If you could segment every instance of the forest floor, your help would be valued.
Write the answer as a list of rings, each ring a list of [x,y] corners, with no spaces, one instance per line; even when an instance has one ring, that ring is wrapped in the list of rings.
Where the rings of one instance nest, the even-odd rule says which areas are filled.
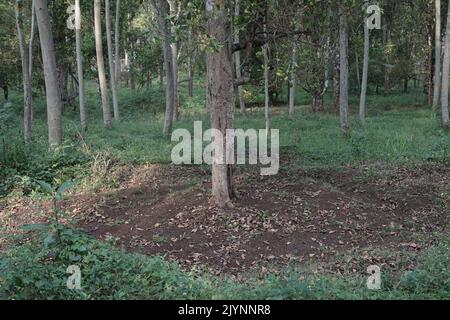
[[[112,240],[117,246],[149,255],[162,255],[189,270],[194,267],[216,274],[231,274],[239,277],[248,272],[263,274],[275,272],[289,265],[316,264],[329,263],[334,271],[362,273],[367,265],[376,264],[395,269],[399,267],[396,253],[421,252],[441,236],[448,229],[448,210],[450,183],[447,166],[436,164],[423,164],[411,167],[372,163],[330,169],[299,167],[293,163],[288,153],[282,153],[280,174],[274,177],[260,177],[256,167],[238,167],[236,186],[239,196],[232,209],[220,209],[210,204],[210,173],[208,167],[196,166],[149,165],[127,166],[117,172],[121,187],[100,193],[73,196],[63,203],[64,210],[79,221],[76,225],[100,240]],[[9,219],[1,218],[12,231],[23,224],[40,222],[51,207],[50,200],[32,203],[11,203],[6,209]],[[341,255],[352,256],[344,264],[339,261]]]

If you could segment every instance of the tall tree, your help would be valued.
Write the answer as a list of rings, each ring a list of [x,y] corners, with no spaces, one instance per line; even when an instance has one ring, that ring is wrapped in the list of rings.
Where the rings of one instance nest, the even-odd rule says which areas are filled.
[[[29,54],[26,42],[25,40],[23,22],[24,18],[23,13],[23,0],[16,0],[15,10],[16,16],[16,22],[18,38],[22,64],[23,87],[24,101],[24,139],[27,143],[31,137],[31,114],[32,96],[30,76],[29,69]]]
[[[175,102],[173,116],[173,121],[177,121],[179,117],[179,86],[178,82],[179,77],[178,75],[179,71],[178,58],[179,51],[178,44],[178,40],[175,22],[173,21],[169,24],[171,24],[171,32],[172,36],[171,43],[172,61],[173,82],[175,98]],[[169,4],[169,10],[172,20],[177,20],[179,13],[179,9],[177,0],[167,0]]]
[[[441,0],[435,0],[435,57],[434,80],[434,88],[433,101],[432,106],[435,111],[439,102],[441,75],[441,40],[442,42],[441,35]]]
[[[108,58],[110,79],[110,83],[112,95],[113,104],[114,120],[119,121],[120,118],[117,92],[116,79],[115,73],[114,62],[113,45],[112,40],[111,23],[110,2],[109,0],[105,0],[105,8],[106,28],[107,44]]]
[[[340,113],[341,130],[344,136],[348,135],[349,126],[348,121],[348,73],[349,75],[348,66],[348,38],[347,17],[344,2],[344,0],[339,0],[339,30],[340,64],[340,93],[339,97]]]
[[[120,0],[116,0],[116,4],[115,23],[115,80],[117,89],[117,91],[119,86],[120,80],[120,7],[121,2]]]
[[[223,207],[231,204],[231,199],[234,195],[233,182],[233,166],[225,163],[225,157],[231,149],[230,144],[234,142],[226,140],[226,130],[234,128],[234,112],[235,100],[234,85],[231,58],[229,51],[230,32],[229,28],[230,24],[227,20],[227,15],[226,0],[206,0],[206,9],[208,18],[207,27],[209,37],[219,44],[218,49],[213,52],[208,50],[207,56],[208,104],[211,116],[211,125],[213,129],[217,129],[221,134],[222,142],[222,154],[215,152],[213,156],[212,173],[212,195],[215,202],[218,206]]]
[[[62,123],[62,106],[56,63],[55,49],[50,17],[49,13],[47,0],[35,0],[36,17],[38,26],[44,73],[46,91],[47,107],[48,133],[48,137],[50,148],[61,144],[63,136]]]
[[[365,16],[364,21],[364,49],[363,68],[362,81],[361,85],[360,106],[359,114],[360,116],[360,122],[363,127],[365,125],[366,105],[367,83],[368,78],[369,60],[369,56],[370,36],[367,16],[368,0],[365,0],[364,13]]]
[[[80,120],[83,134],[87,128],[87,122],[84,97],[85,92],[84,83],[83,66],[83,62],[81,46],[81,17],[80,0],[75,0],[75,20],[76,48],[77,72],[78,76],[79,96]]]
[[[240,50],[236,50],[234,54],[234,59],[236,72],[236,76],[237,80],[242,78],[241,59],[241,54]],[[237,86],[238,92],[238,96],[240,108],[241,112],[245,112],[246,106],[245,107],[244,89],[242,85]],[[240,13],[240,4],[239,0],[235,0],[235,18],[238,22],[239,21]],[[236,28],[234,36],[234,41],[235,45],[239,45],[240,43],[240,29]]]
[[[444,128],[449,126],[449,121],[448,98],[448,93],[450,60],[450,2],[449,0],[448,8],[446,30],[444,46],[444,57],[443,61],[442,82],[441,101],[442,109],[442,120]]]
[[[101,97],[103,116],[104,126],[108,128],[111,124],[111,118],[106,77],[105,70],[103,52],[102,36],[101,13],[101,0],[94,0],[94,19],[95,37],[96,49],[97,63],[99,82]]]
[[[169,11],[169,3],[165,0],[155,0],[159,3],[154,2],[154,6],[158,14],[159,24],[163,40],[162,42],[164,59],[164,64],[166,76],[166,91],[165,89],[166,99],[165,121],[163,133],[167,136],[171,134],[176,101],[175,96],[174,78],[173,61],[171,42],[172,33],[170,24],[167,18]]]
[[[265,109],[265,127],[268,132],[270,125],[269,110],[270,106],[269,87],[269,60],[268,49],[269,51],[268,45],[267,28],[267,24],[265,24],[264,27],[264,32],[266,39],[265,43],[262,48],[263,52],[264,64],[264,78],[265,106],[264,111]]]

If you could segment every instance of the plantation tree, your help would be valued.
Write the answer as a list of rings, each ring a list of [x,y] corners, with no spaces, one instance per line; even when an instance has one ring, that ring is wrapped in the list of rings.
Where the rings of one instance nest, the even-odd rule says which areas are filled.
[[[166,136],[170,135],[172,128],[176,102],[174,81],[174,68],[173,64],[174,60],[172,54],[171,40],[172,36],[171,27],[167,18],[170,8],[166,0],[154,0],[153,4],[156,11],[157,11],[160,30],[161,31],[164,60],[164,64],[166,77],[166,104],[164,128],[163,131]]]
[[[116,78],[116,74],[114,66],[114,59],[112,38],[111,25],[110,2],[109,0],[105,0],[105,6],[106,28],[107,47],[108,55],[108,59],[110,79],[110,85],[111,87],[113,104],[114,120],[118,121],[120,117],[119,112],[118,98],[117,93]],[[116,51],[116,56],[118,54]]]
[[[174,40],[170,40],[172,58],[173,62],[172,61],[173,82],[175,99],[174,106],[173,117],[173,121],[177,121],[179,117],[179,86],[178,82],[179,77],[178,75],[179,71],[178,58],[179,51],[178,44],[178,40],[175,22],[170,21],[171,29],[171,33]],[[178,20],[180,11],[177,0],[167,0],[169,4],[169,9],[170,15],[172,20]]]
[[[444,47],[443,69],[442,74],[442,87],[441,96],[442,114],[442,118],[443,126],[445,127],[449,126],[449,121],[448,98],[449,73],[450,63],[450,2],[449,0],[448,8],[446,29]]]
[[[32,94],[29,65],[29,54],[26,42],[25,41],[23,22],[24,18],[23,11],[23,0],[16,0],[15,8],[16,18],[17,31],[19,43],[20,52],[22,64],[22,74],[23,78],[22,81],[23,85],[24,103],[24,136],[25,142],[28,142],[31,137],[31,116]]]
[[[80,118],[81,126],[83,134],[87,128],[87,122],[85,106],[84,95],[85,92],[84,85],[83,62],[81,46],[81,15],[80,0],[75,0],[75,23],[76,45],[76,52],[77,68],[79,92],[79,98]]]
[[[228,147],[233,141],[226,140],[226,130],[234,128],[234,114],[235,98],[231,57],[229,53],[230,29],[230,23],[227,18],[227,13],[226,0],[206,0],[207,22],[207,31],[210,39],[218,43],[217,49],[207,52],[208,105],[211,116],[211,127],[220,131],[223,142],[222,146],[223,154],[217,153],[217,145],[213,154],[212,175],[212,193],[213,199],[218,206],[223,207],[231,204],[231,199],[234,195],[233,182],[233,166],[225,164],[225,156],[232,150]]]
[[[111,124],[111,117],[109,103],[107,83],[105,71],[103,52],[102,36],[101,13],[101,0],[94,0],[94,14],[95,36],[96,50],[97,62],[98,74],[102,105],[104,126],[107,128],[109,128]]]
[[[119,79],[120,69],[120,20],[120,6],[121,2],[120,0],[116,0],[115,24],[115,60],[114,67],[115,81],[116,89],[118,90],[119,83],[120,83]],[[119,110],[116,112],[119,113]]]
[[[241,54],[240,50],[236,50],[234,54],[234,59],[236,71],[236,78],[241,80],[242,76]],[[238,96],[240,108],[241,112],[245,112],[246,106],[245,107],[244,89],[242,85],[238,85],[237,87],[238,91]],[[239,0],[235,0],[235,17],[237,21],[239,21],[240,15],[240,5]],[[236,28],[235,32],[234,41],[235,45],[239,46],[240,42],[240,32],[239,28]]]
[[[441,35],[441,0],[435,0],[435,58],[434,81],[434,88],[433,101],[432,105],[434,111],[436,109],[439,102],[440,84],[441,80],[441,40],[442,42]]]
[[[61,144],[63,136],[62,123],[62,105],[56,65],[55,49],[47,0],[35,0],[36,17],[38,26],[44,73],[47,103],[48,137],[50,148]]]
[[[264,28],[264,34],[266,38],[266,42],[263,46],[262,51],[263,49],[264,65],[264,83],[265,109],[264,107],[265,113],[265,126],[266,130],[269,130],[270,125],[269,112],[270,103],[269,94],[269,61],[268,50],[269,52],[267,37],[267,26],[265,23]]]
[[[361,85],[360,106],[360,122],[363,127],[365,124],[366,105],[367,83],[368,78],[369,60],[369,55],[370,37],[368,25],[367,12],[368,4],[368,0],[365,0],[364,13],[365,16],[364,21],[364,49],[363,68],[362,81]]]
[[[340,58],[340,92],[339,96],[340,114],[341,130],[344,136],[348,135],[349,126],[348,121],[348,73],[349,75],[348,66],[348,36],[347,17],[345,8],[344,4],[344,0],[339,0],[339,36]]]

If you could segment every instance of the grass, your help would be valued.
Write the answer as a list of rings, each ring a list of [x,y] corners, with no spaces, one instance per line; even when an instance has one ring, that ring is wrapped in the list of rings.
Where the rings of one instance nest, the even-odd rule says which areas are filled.
[[[217,279],[208,274],[194,271],[187,272],[159,257],[149,257],[118,250],[108,243],[101,243],[68,228],[63,243],[46,249],[38,238],[14,247],[0,257],[0,298],[19,299],[215,299],[219,298],[266,299],[421,299],[450,298],[450,238],[445,238],[423,254],[413,257],[415,269],[383,273],[383,288],[379,291],[368,291],[365,285],[366,276],[350,274],[341,277],[325,272],[319,275],[309,270],[287,269],[276,275],[259,278],[250,274],[247,281],[239,282],[223,277]],[[57,151],[48,153],[44,101],[37,98],[32,143],[26,145],[22,142],[21,123],[21,96],[16,93],[12,93],[11,106],[0,111],[0,196],[32,195],[36,187],[35,179],[58,184],[70,178],[91,183],[96,179],[105,184],[109,169],[119,164],[128,165],[152,163],[170,163],[170,155],[173,144],[162,135],[163,90],[158,85],[133,92],[121,88],[120,97],[122,120],[107,130],[103,128],[96,89],[92,84],[88,86],[87,103],[89,118],[89,132],[80,140],[77,110],[66,109],[64,116],[65,143]],[[439,117],[423,105],[417,102],[414,94],[394,94],[387,97],[369,96],[367,125],[364,129],[359,126],[356,116],[352,115],[350,136],[346,139],[341,136],[338,118],[333,114],[312,114],[306,106],[311,101],[305,92],[300,92],[296,98],[300,111],[289,117],[283,109],[275,109],[271,121],[272,128],[280,129],[281,148],[294,156],[296,163],[306,167],[328,167],[338,170],[342,165],[372,162],[382,162],[394,166],[430,162],[450,164],[450,132],[441,129]],[[203,120],[205,129],[210,121],[204,109],[204,88],[197,82],[194,98],[187,98],[186,88],[182,87],[183,119],[176,124],[175,128],[192,128],[194,120]],[[83,290],[79,292],[67,290],[65,284],[67,278],[66,267],[73,264],[82,264]],[[248,114],[236,116],[236,127],[262,129],[264,125],[263,110],[252,110]],[[353,110],[359,101],[353,95],[350,100]],[[367,177],[355,177],[355,179],[367,179],[380,172],[369,172]],[[262,212],[261,219],[265,219],[268,213]],[[324,100],[330,105],[330,95]]]

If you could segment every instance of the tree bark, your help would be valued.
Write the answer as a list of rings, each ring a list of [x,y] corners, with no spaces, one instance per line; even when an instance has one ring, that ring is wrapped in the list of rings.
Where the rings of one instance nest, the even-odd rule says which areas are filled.
[[[120,119],[117,91],[115,71],[114,62],[113,45],[112,40],[111,23],[110,4],[110,0],[105,0],[105,5],[106,27],[107,43],[108,59],[110,74],[110,80],[112,96],[113,104],[114,120],[119,121]]]
[[[76,40],[76,55],[77,63],[78,85],[79,96],[80,118],[81,128],[83,133],[87,130],[87,122],[84,97],[85,92],[84,83],[83,66],[81,46],[81,17],[80,0],[75,0],[75,13],[77,22],[75,30]]]
[[[340,35],[339,39],[340,47],[340,93],[339,97],[341,130],[343,135],[346,136],[348,135],[349,126],[348,121],[348,44],[347,23],[347,19],[345,10],[344,5],[344,0],[339,0],[339,13],[340,17],[339,30]]]
[[[175,25],[173,22],[171,25],[171,33],[173,38],[175,35],[175,39],[171,42],[171,46],[173,70],[173,82],[175,98],[175,102],[173,116],[173,121],[178,121],[179,117],[179,83],[178,85],[179,77],[178,53],[179,51],[178,44],[178,40],[176,36],[176,30]],[[168,0],[171,17],[175,17],[179,14],[176,0]]]
[[[101,15],[101,0],[94,0],[94,14],[95,36],[96,50],[98,73],[99,81],[101,97],[102,104],[104,127],[109,128],[111,124],[111,118],[106,77],[105,70],[103,52],[102,36]]]
[[[32,0],[31,15],[30,39],[29,40],[29,49],[28,47],[29,53],[28,57],[29,59],[29,74],[31,86],[31,90],[32,90],[33,78],[33,48],[35,36],[37,28],[36,23],[35,4],[35,0]],[[34,112],[33,103],[31,104],[30,115],[31,127],[34,120]]]
[[[434,86],[434,90],[432,106],[434,111],[435,111],[437,107],[439,102],[441,75],[441,51],[442,53],[441,44],[441,0],[435,0],[435,8],[436,12],[435,23],[435,57]]]
[[[264,111],[265,109],[265,127],[267,131],[268,132],[270,125],[269,110],[270,106],[269,89],[269,66],[268,45],[268,41],[266,41],[266,42],[263,46],[264,68],[264,78],[265,106]],[[264,25],[264,32],[266,35],[266,25]]]
[[[31,113],[32,97],[30,76],[29,67],[29,53],[27,50],[27,44],[25,43],[25,39],[23,29],[23,0],[16,0],[15,10],[16,16],[16,24],[18,36],[20,52],[21,56],[23,81],[24,107],[24,138],[25,142],[29,141],[31,137]]]
[[[289,113],[291,116],[294,112],[295,110],[295,104],[296,82],[297,76],[296,78],[297,62],[297,45],[295,42],[293,45],[292,53],[291,70],[289,92]]]
[[[450,1],[448,7],[447,19],[444,49],[443,69],[442,74],[442,94],[441,98],[442,112],[442,122],[444,127],[449,127],[449,121],[448,98],[448,93],[450,60]]]
[[[38,26],[42,57],[44,69],[44,74],[46,91],[47,105],[48,131],[48,137],[50,148],[61,144],[63,135],[62,124],[62,107],[60,91],[58,83],[55,50],[53,37],[53,33],[51,28],[50,17],[48,10],[47,0],[35,0],[36,17]]]
[[[207,56],[208,96],[207,100],[211,116],[211,127],[220,131],[223,141],[222,150],[224,151],[221,160],[216,152],[213,156],[212,173],[212,193],[213,199],[218,206],[223,207],[229,205],[234,194],[233,185],[233,166],[225,164],[224,158],[231,149],[229,145],[233,141],[227,141],[226,136],[226,130],[234,128],[234,112],[235,100],[234,85],[231,59],[231,55],[228,50],[227,42],[230,36],[229,31],[229,23],[227,20],[227,10],[225,4],[226,0],[215,0],[217,1],[206,0],[206,7],[208,19],[207,27],[210,38],[215,40],[221,45],[217,52],[208,51]]]
[[[364,25],[364,55],[362,81],[361,85],[360,106],[359,113],[361,126],[365,126],[366,108],[367,83],[368,80],[369,60],[370,39],[370,35],[369,30],[367,23],[367,14],[365,11]],[[365,10],[367,9],[368,5],[368,0],[365,0]]]
[[[115,80],[117,91],[119,86],[120,80],[120,30],[120,0],[116,0],[115,32],[115,65],[114,63],[115,71]]]
[[[166,0],[159,0],[159,5],[157,8],[160,27],[162,31],[163,40],[162,45],[163,45],[164,63],[165,70],[166,76],[166,108],[165,115],[164,132],[163,130],[164,135],[168,136],[171,134],[173,123],[173,116],[175,109],[175,102],[176,104],[175,95],[173,61],[171,42],[171,28],[169,22],[166,18],[169,12],[169,5]]]
[[[236,78],[238,79],[242,78],[241,59],[241,54],[240,50],[237,50],[234,55],[235,66],[236,72]],[[241,112],[245,112],[246,110],[244,94],[244,89],[242,85],[237,86],[238,92],[238,96],[240,108]],[[235,0],[235,16],[238,20],[240,16],[240,5],[239,0]],[[235,46],[240,44],[240,39],[239,30],[235,30],[234,37],[234,42]]]

